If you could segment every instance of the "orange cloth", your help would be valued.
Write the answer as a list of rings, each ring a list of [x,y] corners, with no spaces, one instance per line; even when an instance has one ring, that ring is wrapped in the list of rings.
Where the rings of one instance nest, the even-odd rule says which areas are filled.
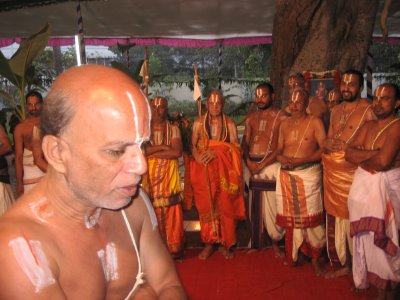
[[[283,227],[304,228],[310,228],[315,227],[324,223],[324,217],[322,201],[322,178],[321,165],[315,164],[302,170],[289,171],[280,169],[277,179],[276,197],[277,203],[277,209],[276,224]]]
[[[344,151],[327,154],[323,154],[322,156],[324,191],[324,205],[327,213],[336,217],[343,219],[349,219],[348,204],[348,196],[353,179],[354,173],[357,167],[357,166],[345,160],[344,155],[345,155]]]
[[[216,156],[207,166],[200,164],[196,161],[192,159],[190,168],[191,174],[191,180],[194,193],[195,203],[200,217],[201,233],[202,241],[208,244],[215,243],[220,243],[228,248],[236,243],[235,219],[244,219],[246,215],[245,210],[243,187],[241,156],[239,148],[229,143],[212,140],[209,140],[208,149],[214,151]],[[207,179],[206,168],[208,168],[209,181]],[[208,186],[210,188],[211,200],[209,196]]]
[[[166,241],[170,253],[176,254],[180,254],[183,250],[183,241],[184,237],[183,226],[183,218],[182,207],[179,203],[168,207],[159,207],[154,209],[156,213],[159,226],[159,230],[162,237],[164,241]]]
[[[178,170],[179,166],[177,159],[164,159],[151,157],[147,159],[148,163],[148,173],[143,178],[142,185],[143,187],[149,195],[156,213],[159,227],[160,233],[167,245],[171,253],[179,253],[183,248],[183,240],[184,236],[183,227],[183,218],[181,202],[182,194],[181,190]]]

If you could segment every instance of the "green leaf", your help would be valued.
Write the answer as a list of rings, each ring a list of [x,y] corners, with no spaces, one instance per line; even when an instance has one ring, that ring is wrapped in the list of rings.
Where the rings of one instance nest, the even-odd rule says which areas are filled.
[[[4,77],[10,81],[12,83],[17,86],[19,86],[18,83],[17,79],[14,74],[9,64],[9,60],[6,58],[5,57],[1,51],[0,52],[0,76]]]
[[[33,61],[44,49],[47,45],[48,39],[51,33],[51,25],[47,23],[39,32],[33,35],[26,39],[22,39],[20,46],[15,54],[11,58],[9,62],[11,68],[14,73],[21,77],[24,77],[26,71],[31,65]]]

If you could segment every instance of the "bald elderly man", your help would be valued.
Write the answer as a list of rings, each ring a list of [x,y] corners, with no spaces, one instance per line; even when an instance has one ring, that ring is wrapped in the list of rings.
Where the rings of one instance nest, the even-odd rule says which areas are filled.
[[[149,139],[150,110],[147,100],[138,85],[120,71],[104,66],[89,65],[70,69],[58,77],[46,99],[41,118],[41,128],[43,135],[42,149],[48,164],[48,170],[42,181],[29,193],[22,196],[0,221],[0,263],[2,267],[0,274],[0,299],[132,299],[185,299],[185,295],[171,259],[158,231],[156,218],[149,199],[139,188],[140,177],[147,171],[146,161],[141,151],[141,144]]]

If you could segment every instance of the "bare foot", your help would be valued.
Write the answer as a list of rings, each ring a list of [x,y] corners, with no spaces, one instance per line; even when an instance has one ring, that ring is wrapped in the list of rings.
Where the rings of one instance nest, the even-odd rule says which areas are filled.
[[[319,262],[318,258],[312,258],[312,260],[311,260],[313,268],[315,273],[318,277],[323,275],[325,272],[324,268],[323,268]]]
[[[344,267],[335,271],[333,271],[327,272],[324,276],[325,279],[328,279],[335,278],[343,276],[348,275],[350,274],[350,270],[349,267]]]
[[[204,260],[205,260],[213,254],[214,250],[213,245],[211,244],[206,244],[205,248],[202,251],[198,256],[199,259]]]
[[[363,289],[362,288],[358,288],[353,284],[351,288],[350,289],[352,293],[357,294],[362,293],[368,290],[368,287]]]
[[[285,252],[279,247],[277,243],[272,243],[272,248],[275,258],[281,258],[285,257]]]
[[[233,256],[233,252],[228,249],[224,246],[220,246],[219,249],[219,250],[226,260],[227,259],[232,259],[234,255]]]
[[[246,250],[246,254],[250,254],[259,250],[251,248],[250,248]]]

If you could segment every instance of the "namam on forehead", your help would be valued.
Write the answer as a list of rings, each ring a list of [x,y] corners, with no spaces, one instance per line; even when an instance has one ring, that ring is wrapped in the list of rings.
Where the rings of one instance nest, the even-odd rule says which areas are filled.
[[[300,102],[305,103],[309,102],[308,101],[308,95],[306,91],[304,89],[300,88],[296,88],[292,93],[291,98],[290,96],[290,101],[294,103]]]
[[[135,136],[135,143],[147,139],[149,134],[150,116],[150,108],[147,100],[140,88],[133,80],[121,72],[115,69],[107,67],[92,65],[73,68],[61,75],[53,87],[53,89],[68,87],[71,97],[69,97],[70,105],[74,106],[79,105],[80,109],[78,109],[71,120],[77,119],[76,126],[89,126],[95,131],[99,131],[98,125],[110,130],[115,131],[116,124],[126,127],[130,127]],[[116,123],[114,126],[107,126],[107,120],[111,120]],[[78,128],[71,128],[72,133]]]
[[[163,97],[157,97],[153,99],[152,104],[157,107],[161,106],[162,104],[164,107],[167,106],[167,100]]]
[[[348,84],[353,81],[357,80],[359,83],[359,76],[355,74],[347,73],[346,72],[343,76],[342,81],[343,83]]]
[[[209,96],[207,100],[210,104],[220,104],[224,103],[224,99],[222,93],[218,91],[212,91]]]

